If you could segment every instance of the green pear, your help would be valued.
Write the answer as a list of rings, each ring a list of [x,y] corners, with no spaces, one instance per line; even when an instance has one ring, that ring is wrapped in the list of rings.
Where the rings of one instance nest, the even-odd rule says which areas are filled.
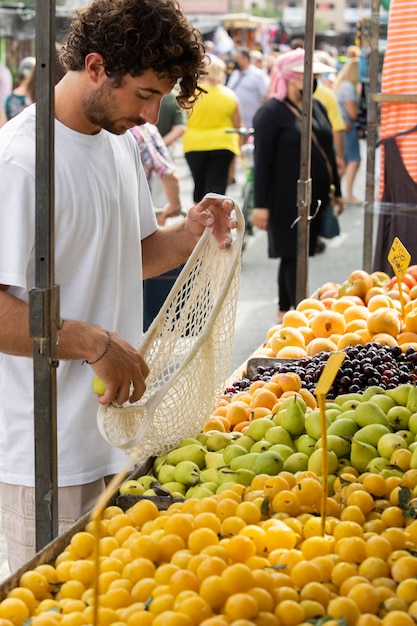
[[[321,429],[321,417],[319,408],[315,410],[308,414],[305,419],[305,432],[316,440],[317,440],[322,436]],[[330,421],[325,414],[325,419],[326,431],[330,424]]]
[[[410,388],[407,400],[406,407],[413,413],[417,412],[417,388],[415,384],[413,384]]]
[[[361,402],[360,400],[354,399],[350,399],[352,400],[347,400],[342,404],[340,406],[340,413],[344,413],[350,410],[354,410]]]
[[[415,435],[417,435],[417,412],[411,414],[408,423],[408,429]]]
[[[205,457],[206,451],[204,447],[199,444],[193,444],[178,448],[177,448],[169,452],[166,459],[168,464],[175,465],[183,461],[191,461],[201,468],[205,466]]]
[[[329,426],[327,430],[327,435],[335,435],[347,437],[352,437],[359,428],[355,421],[351,419],[343,417],[341,413],[341,417],[339,417],[333,422]]]
[[[412,452],[414,452],[414,450],[417,446],[417,441],[413,441],[410,445],[409,443],[408,449]]]
[[[332,423],[340,416],[340,410],[334,409],[327,409],[326,408],[325,413],[331,424]]]
[[[167,454],[167,453],[164,454],[156,457],[153,463],[153,470],[156,474],[157,473],[159,468],[162,464],[162,463],[166,462]]]
[[[153,482],[154,484],[155,480],[155,476],[147,474],[142,476],[141,476],[137,479],[139,483],[143,486],[145,490],[150,488]]]
[[[222,464],[228,465],[233,458],[249,453],[244,447],[237,443],[233,443],[225,448],[222,454],[224,463]]]
[[[216,493],[217,487],[218,489],[219,484],[218,482],[210,481],[206,482],[205,480],[203,486],[210,491],[212,495]]]
[[[206,451],[205,456],[205,467],[208,469],[221,467],[221,466],[225,465],[224,456],[224,451],[228,448],[225,448],[223,452]]]
[[[281,425],[282,418],[285,413],[287,409],[282,409],[276,413],[272,418],[273,424],[277,426]]]
[[[134,479],[124,481],[120,486],[119,491],[120,495],[141,495],[145,492],[145,488],[139,481]]]
[[[218,431],[216,431],[208,437],[205,445],[208,451],[212,451],[217,452],[229,445],[231,441],[230,433],[225,433]]]
[[[200,446],[201,446],[201,442],[198,439],[189,437],[180,441],[178,445],[176,446],[179,448],[190,445],[196,444]]]
[[[410,469],[417,469],[417,446],[413,449],[412,456],[410,462]]]
[[[350,455],[351,446],[350,439],[346,438],[336,435],[327,435],[327,448],[333,450],[336,454],[339,459]],[[320,438],[316,443],[316,449],[322,449],[322,439]]]
[[[391,466],[392,467],[382,469],[380,473],[381,476],[385,479],[392,477],[402,478],[404,474],[404,472]]]
[[[396,449],[408,447],[405,439],[396,433],[389,433],[381,436],[378,442],[377,448],[379,456],[381,456],[390,459],[392,454]]]
[[[174,479],[175,465],[167,464],[169,463],[164,463],[160,468],[157,474],[158,481],[162,484],[173,481]]]
[[[214,482],[218,484],[218,468],[214,467],[210,468],[208,468],[201,470],[200,471],[200,479],[202,483],[209,483]]]
[[[355,411],[354,409],[350,409],[350,410],[345,411],[340,415],[345,419],[349,419],[355,421],[356,424],[355,415]],[[339,417],[338,419],[340,419]]]
[[[305,432],[305,419],[306,421],[305,409],[303,410],[300,405],[297,401],[297,397],[295,395],[293,400],[288,406],[286,411],[281,420],[281,426],[287,430],[292,437],[297,437]]]
[[[406,442],[408,448],[412,442],[413,444],[414,438],[414,434],[410,431],[406,429],[396,430],[396,435],[400,435]]]
[[[158,495],[153,489],[150,488],[146,490],[145,491],[142,495],[147,496],[149,496],[154,497]]]
[[[366,471],[372,473],[379,473],[384,469],[386,469],[391,467],[389,460],[384,457],[377,456],[370,460],[366,468]]]
[[[294,399],[301,409],[305,412],[307,406],[304,400],[301,398],[297,396],[290,396],[287,398],[283,399],[283,400],[280,405],[278,413],[288,408],[294,401]]]
[[[273,444],[265,439],[261,439],[253,444],[252,449],[251,447],[250,452],[264,452],[270,449],[270,448]]]
[[[255,440],[245,434],[238,440],[238,445],[246,449],[247,452],[249,452],[252,446],[255,442]]]
[[[355,412],[355,419],[360,428],[361,427],[371,424],[379,423],[388,426],[389,421],[384,411],[378,406],[374,403],[369,401],[364,401],[356,407]]]
[[[316,439],[315,439],[306,433],[304,433],[297,438],[294,443],[296,448],[297,452],[301,452],[309,456],[310,456],[315,449]]]
[[[410,410],[406,406],[400,405],[396,405],[387,411],[387,416],[390,423],[394,431],[408,429],[409,424],[409,420],[412,414]]]
[[[197,436],[196,438],[199,443],[204,446],[206,446],[206,443],[209,436],[209,431],[207,432],[200,432]]]
[[[387,414],[390,409],[397,405],[394,399],[384,393],[384,394],[377,393],[372,396],[369,401],[377,405]]]
[[[284,471],[288,471],[295,474],[296,472],[303,471],[307,471],[308,467],[309,456],[302,452],[294,452],[291,456],[284,460],[284,464],[283,467]]]
[[[353,437],[354,439],[371,445],[377,447],[378,442],[381,436],[385,434],[392,432],[388,427],[382,424],[369,424],[361,428],[355,433]]]
[[[234,487],[236,485],[236,481],[234,480],[228,480],[230,481],[221,482],[218,487],[216,491],[216,494],[219,494],[226,490],[227,490]]]
[[[356,400],[360,402],[362,401],[362,394],[358,393],[355,393],[351,392],[353,393],[342,394],[338,395],[334,400],[334,402],[340,406],[345,402],[348,401],[352,400]]]
[[[351,443],[351,447],[350,460],[351,464],[359,473],[363,473],[366,471],[368,463],[375,457],[379,456],[377,448],[369,444],[360,441],[352,437]]]
[[[278,444],[278,443],[286,445],[290,447],[295,451],[293,440],[290,434],[286,429],[281,426],[274,426],[268,430],[265,434],[265,439],[273,444]]]
[[[217,479],[219,485],[228,482],[236,484],[236,477],[237,471],[233,470],[229,467],[224,466],[226,467],[219,468],[217,471],[218,476]]]
[[[245,435],[249,436],[256,441],[263,439],[267,431],[274,426],[271,418],[267,417],[262,417],[256,419],[252,421],[245,431]]]
[[[253,470],[253,466],[256,460],[261,453],[252,452],[254,453],[249,452],[245,455],[240,456],[235,458],[230,462],[229,466],[232,471],[235,471],[242,468],[247,469]]]
[[[267,450],[259,455],[254,464],[252,470],[256,475],[261,474],[267,474],[273,476],[277,475],[283,468],[284,463],[282,457],[275,451]]]
[[[172,495],[174,495],[185,496],[185,495],[187,488],[183,483],[173,481],[164,484],[164,489],[168,490]]]
[[[320,476],[323,474],[323,465],[324,455],[327,455],[328,474],[332,474],[336,472],[338,467],[338,458],[336,454],[333,450],[329,449],[325,450],[321,448],[314,451],[308,460],[308,471],[311,471]]]
[[[294,449],[284,444],[273,444],[269,450],[276,451],[284,460],[293,454],[294,454]]]
[[[254,471],[248,469],[242,468],[237,470],[236,469],[235,476],[236,483],[240,484],[244,486],[250,486],[251,483],[256,474]]]
[[[198,465],[194,462],[189,460],[179,461],[175,467],[174,477],[174,481],[182,483],[187,486],[192,486],[198,484],[200,481],[200,469]]]
[[[200,484],[199,485],[195,485],[188,488],[185,494],[187,498],[195,498],[200,499],[205,497],[209,497],[213,495],[213,492],[204,485]]]
[[[340,413],[340,405],[333,401],[329,401],[325,402],[325,409],[335,409],[339,411]]]
[[[409,394],[410,388],[411,390],[412,385],[408,383],[404,383],[393,389],[388,389],[385,391],[386,395],[387,395],[395,400],[396,404],[402,406],[406,407]]]
[[[364,391],[362,395],[362,401],[369,401],[371,397],[375,395],[376,394],[381,394],[385,395],[385,390],[381,387],[377,385],[374,385],[367,387]]]

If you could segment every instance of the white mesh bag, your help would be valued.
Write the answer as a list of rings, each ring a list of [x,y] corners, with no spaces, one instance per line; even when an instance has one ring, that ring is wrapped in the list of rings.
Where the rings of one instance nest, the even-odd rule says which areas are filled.
[[[97,418],[100,432],[109,443],[121,449],[139,464],[144,462],[152,456],[163,454],[177,445],[183,438],[195,436],[200,432],[223,392],[228,375],[233,347],[235,318],[240,278],[241,247],[244,229],[244,220],[240,209],[235,202],[236,235],[229,249],[221,250],[209,227],[206,229],[177,279],[163,306],[145,334],[138,348],[143,355],[149,368],[146,391],[138,403],[121,405],[107,404],[99,407]],[[215,193],[208,196],[219,197]]]

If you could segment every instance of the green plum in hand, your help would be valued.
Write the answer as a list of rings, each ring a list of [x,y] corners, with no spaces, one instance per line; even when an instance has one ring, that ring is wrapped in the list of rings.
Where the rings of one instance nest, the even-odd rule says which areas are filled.
[[[95,393],[100,396],[104,395],[105,391],[106,391],[106,387],[103,381],[96,375],[95,375],[92,381],[92,386]]]

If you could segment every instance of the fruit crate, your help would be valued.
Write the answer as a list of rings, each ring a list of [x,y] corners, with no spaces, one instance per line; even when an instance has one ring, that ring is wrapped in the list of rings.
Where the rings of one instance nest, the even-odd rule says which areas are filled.
[[[4,599],[10,590],[18,586],[21,575],[25,572],[34,569],[37,565],[52,563],[57,557],[68,545],[73,535],[80,531],[84,530],[90,519],[92,510],[78,520],[75,524],[64,533],[60,535],[42,549],[31,559],[20,568],[14,572],[0,584],[0,601]],[[128,478],[137,478],[149,473],[152,468],[154,459],[151,457],[143,464],[137,467]],[[110,498],[108,505],[117,505],[124,509],[128,508],[127,501],[119,496],[117,489]],[[161,508],[165,507],[164,498],[153,497],[152,499],[156,501],[160,500]],[[137,495],[136,499],[141,497]]]

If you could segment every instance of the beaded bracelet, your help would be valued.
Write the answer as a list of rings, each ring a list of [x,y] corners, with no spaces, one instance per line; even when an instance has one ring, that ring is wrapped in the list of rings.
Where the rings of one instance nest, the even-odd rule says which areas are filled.
[[[108,352],[110,348],[111,342],[111,336],[110,332],[106,329],[107,337],[108,337],[106,346],[103,352],[98,358],[93,361],[83,360],[81,364],[86,364],[91,365],[96,363],[103,359],[104,357]]]

